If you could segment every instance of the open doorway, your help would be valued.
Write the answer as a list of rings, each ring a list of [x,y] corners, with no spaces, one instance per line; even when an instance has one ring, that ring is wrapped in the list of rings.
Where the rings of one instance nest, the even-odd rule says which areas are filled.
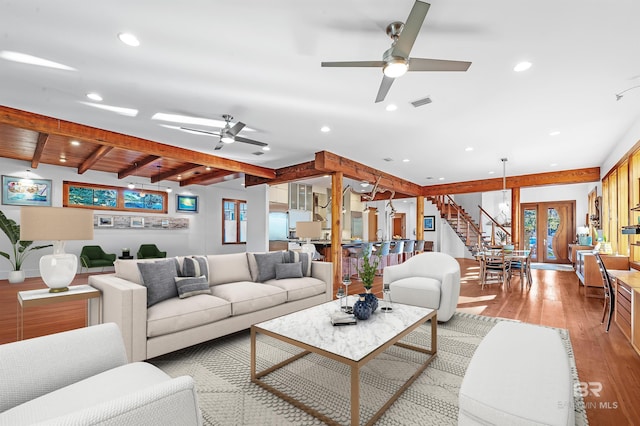
[[[400,236],[402,239],[406,239],[406,213],[395,213],[392,222],[392,237]]]

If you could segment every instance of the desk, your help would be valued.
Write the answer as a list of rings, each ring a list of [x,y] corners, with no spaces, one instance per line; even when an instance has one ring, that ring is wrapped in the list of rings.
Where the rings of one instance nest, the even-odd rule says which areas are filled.
[[[592,250],[585,250],[583,251],[577,251],[576,272],[580,284],[585,286],[585,297],[602,297],[603,293],[599,290],[597,294],[590,293],[587,289],[595,287],[600,289],[604,286],[601,273]],[[629,256],[601,254],[602,260],[607,270],[629,270]]]
[[[80,300],[87,300],[88,305],[86,326],[92,323],[101,323],[101,307],[99,301],[101,292],[89,285],[76,285],[70,286],[68,291],[55,293],[50,293],[48,289],[41,289],[25,291],[21,291],[17,293],[18,306],[17,327],[17,340],[23,340],[24,334],[24,309],[30,307],[43,306],[55,303]]]
[[[627,337],[638,354],[640,354],[640,272],[633,270],[607,270],[610,277],[614,278],[615,294],[616,301],[615,310],[615,322],[626,337]]]

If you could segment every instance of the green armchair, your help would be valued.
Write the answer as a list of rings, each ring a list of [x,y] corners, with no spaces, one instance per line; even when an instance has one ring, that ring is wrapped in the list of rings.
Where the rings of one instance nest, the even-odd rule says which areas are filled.
[[[87,268],[102,267],[104,270],[104,267],[113,266],[116,258],[116,254],[106,253],[100,246],[94,245],[92,246],[84,246],[81,251],[80,257],[81,263],[81,268]]]
[[[168,252],[164,251],[160,251],[155,244],[142,244],[139,249],[137,253],[137,259],[161,258],[165,258]]]

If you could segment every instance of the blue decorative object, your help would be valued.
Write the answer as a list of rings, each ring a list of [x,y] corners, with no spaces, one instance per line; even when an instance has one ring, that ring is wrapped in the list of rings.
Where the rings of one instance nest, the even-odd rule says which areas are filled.
[[[369,303],[371,306],[372,313],[375,312],[378,307],[378,300],[376,296],[372,293],[367,292],[366,294],[365,292],[365,301]]]
[[[369,318],[372,312],[372,308],[370,304],[365,300],[365,294],[359,294],[359,300],[354,303],[353,309],[353,313],[356,318],[360,320],[365,320]]]

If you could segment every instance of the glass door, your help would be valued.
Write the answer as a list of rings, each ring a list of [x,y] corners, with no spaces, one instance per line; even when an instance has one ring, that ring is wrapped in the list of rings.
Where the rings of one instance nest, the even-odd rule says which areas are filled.
[[[575,232],[575,201],[561,201],[557,202],[522,204],[522,216],[524,222],[522,240],[524,244],[524,248],[532,250],[532,261],[550,263],[569,263],[568,252],[568,245],[573,241]]]
[[[531,261],[538,262],[537,243],[537,228],[538,230],[537,221],[538,221],[537,206],[533,206],[531,207],[523,207],[523,213],[522,215],[524,224],[523,229],[524,234],[522,239],[520,240],[524,242],[524,250],[531,250]]]

